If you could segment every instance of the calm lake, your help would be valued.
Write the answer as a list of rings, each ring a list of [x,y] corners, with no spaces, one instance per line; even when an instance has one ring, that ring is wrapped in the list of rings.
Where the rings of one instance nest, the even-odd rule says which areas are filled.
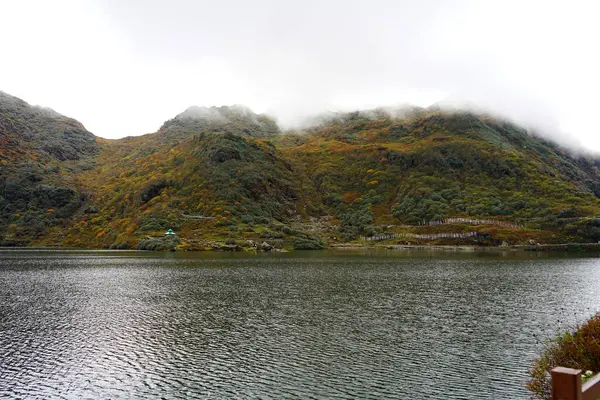
[[[559,328],[585,320],[600,308],[600,259],[597,255],[578,257],[557,254],[469,253],[423,251],[370,252],[342,251],[267,254],[161,253],[100,251],[0,250],[0,398],[105,398],[178,398],[425,399],[528,399],[524,386],[530,364],[547,339]]]

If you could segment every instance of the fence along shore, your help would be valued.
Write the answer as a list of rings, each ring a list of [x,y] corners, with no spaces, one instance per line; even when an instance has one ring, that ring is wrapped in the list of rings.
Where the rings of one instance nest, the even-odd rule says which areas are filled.
[[[366,236],[360,236],[360,239],[364,241],[380,241],[393,239],[410,238],[425,240],[434,240],[442,238],[447,238],[464,239],[477,236],[485,236],[487,235],[477,232],[469,232],[465,233],[448,233],[426,234],[404,233],[382,234],[368,237]],[[431,221],[427,222],[423,221],[419,226],[436,226],[450,224],[488,225],[492,225],[510,228],[519,229],[523,226],[511,222],[495,220],[486,220],[462,218],[447,218],[447,219]],[[404,225],[412,227],[415,225]]]
[[[456,238],[463,239],[478,236],[483,236],[485,235],[478,232],[469,232],[467,233],[449,233],[427,234],[401,233],[378,235],[370,236],[372,237],[361,236],[360,239],[364,241],[378,241],[394,239],[403,238],[411,238],[427,240],[433,240],[441,238]]]
[[[478,219],[458,218],[447,218],[449,219],[438,220],[426,222],[421,223],[420,225],[424,225],[435,226],[447,224],[458,224],[481,225],[493,225],[510,228],[521,228],[522,226],[511,222],[496,220],[482,220]]]

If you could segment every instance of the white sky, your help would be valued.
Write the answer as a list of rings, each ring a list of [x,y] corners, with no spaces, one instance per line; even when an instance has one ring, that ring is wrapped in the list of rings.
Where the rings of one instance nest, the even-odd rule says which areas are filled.
[[[599,1],[475,0],[368,0],[308,0],[298,1],[264,0],[245,1],[141,0],[0,0],[0,89],[30,103],[48,106],[83,123],[98,136],[113,138],[155,132],[161,124],[192,105],[244,104],[256,111],[273,113],[287,127],[299,122],[301,118],[319,111],[361,109],[410,103],[425,106],[440,100],[477,105],[546,131],[560,141],[600,151],[600,137],[596,117],[600,79],[599,25],[600,5]]]

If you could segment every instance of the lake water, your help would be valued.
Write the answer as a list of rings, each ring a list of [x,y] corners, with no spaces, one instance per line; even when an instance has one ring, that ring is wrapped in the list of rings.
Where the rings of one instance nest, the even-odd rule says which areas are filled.
[[[301,252],[257,255],[247,254],[0,250],[0,398],[142,398],[383,399],[527,399],[526,383],[528,368],[545,341],[559,328],[582,321],[600,308],[600,259],[596,257],[574,258],[565,255],[431,252]]]

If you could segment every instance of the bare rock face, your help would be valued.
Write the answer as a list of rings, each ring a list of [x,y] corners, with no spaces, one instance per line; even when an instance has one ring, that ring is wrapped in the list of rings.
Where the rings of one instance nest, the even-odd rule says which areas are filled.
[[[262,251],[267,251],[265,252],[271,251],[273,250],[273,246],[272,246],[266,242],[264,242],[259,245],[259,249]]]

